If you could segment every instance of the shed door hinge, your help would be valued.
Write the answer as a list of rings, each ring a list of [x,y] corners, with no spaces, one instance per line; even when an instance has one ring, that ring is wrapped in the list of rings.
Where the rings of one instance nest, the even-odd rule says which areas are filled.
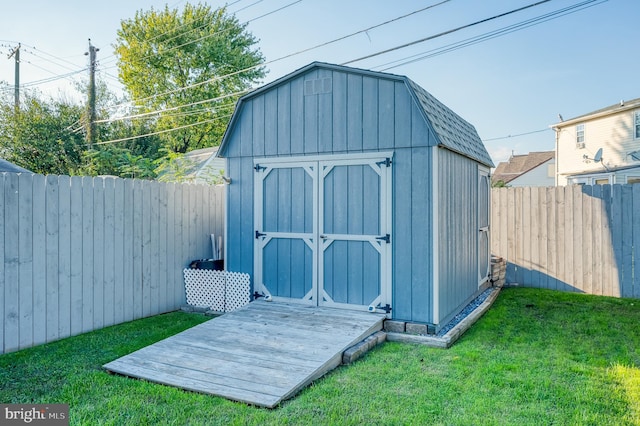
[[[264,166],[262,166],[258,164],[257,163],[254,167],[254,170],[255,168],[256,172],[259,172],[266,169],[266,167]]]
[[[390,242],[390,234],[386,233],[388,234],[383,235],[385,236],[376,237],[376,241],[377,240],[385,241],[388,245]]]
[[[262,233],[257,230],[255,232],[255,238],[258,239],[261,237],[266,236],[266,234],[264,233]]]
[[[382,161],[376,162],[377,165],[385,165],[386,167],[390,167],[392,163],[392,160],[390,158],[386,158],[386,159]]]
[[[380,304],[375,308],[378,309],[383,310],[387,314],[391,313],[392,309],[392,307],[388,304],[381,306]]]

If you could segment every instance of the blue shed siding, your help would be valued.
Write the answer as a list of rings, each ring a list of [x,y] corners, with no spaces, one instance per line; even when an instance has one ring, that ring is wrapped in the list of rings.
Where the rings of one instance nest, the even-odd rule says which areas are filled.
[[[478,163],[468,158],[443,148],[439,148],[437,156],[438,167],[438,215],[439,219],[438,234],[439,251],[438,272],[439,301],[438,308],[440,318],[435,318],[434,324],[444,323],[457,313],[465,304],[479,293],[478,284],[478,253],[477,248],[479,231],[478,224]]]
[[[433,259],[431,247],[432,235],[432,215],[430,206],[432,202],[431,169],[431,155],[434,148],[419,147],[395,150],[394,159],[394,173],[393,230],[394,234],[393,263],[393,294],[394,306],[393,317],[399,320],[432,323],[432,277]]]

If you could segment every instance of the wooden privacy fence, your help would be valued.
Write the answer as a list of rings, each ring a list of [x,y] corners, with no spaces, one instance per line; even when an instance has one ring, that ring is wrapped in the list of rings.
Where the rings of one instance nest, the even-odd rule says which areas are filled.
[[[492,189],[492,212],[491,216],[492,253],[507,260],[506,282],[525,286],[572,291],[608,296],[640,298],[640,185],[631,185],[612,185],[575,186],[540,188],[506,188]]]
[[[182,273],[189,260],[211,256],[210,234],[222,235],[224,222],[223,189],[218,187],[125,179],[34,175],[28,174],[0,173],[0,353],[24,348],[135,319],[178,309],[186,301]]]

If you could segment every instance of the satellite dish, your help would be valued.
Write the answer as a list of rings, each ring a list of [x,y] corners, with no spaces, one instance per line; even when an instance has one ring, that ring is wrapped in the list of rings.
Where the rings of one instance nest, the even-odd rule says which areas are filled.
[[[594,162],[601,162],[602,160],[603,149],[601,148],[599,148],[595,155],[593,159]]]

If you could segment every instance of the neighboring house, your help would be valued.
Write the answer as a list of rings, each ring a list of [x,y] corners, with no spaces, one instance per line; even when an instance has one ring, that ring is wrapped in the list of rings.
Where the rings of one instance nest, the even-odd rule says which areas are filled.
[[[28,170],[3,159],[0,159],[0,173],[4,172],[21,173],[34,173]]]
[[[221,183],[221,178],[224,172],[225,166],[225,159],[217,157],[218,147],[211,147],[192,151],[185,154],[185,158],[190,162],[193,163],[193,170],[188,174],[194,183]]]
[[[555,186],[555,151],[543,151],[541,152],[533,152],[523,155],[512,155],[508,161],[499,163],[492,176],[492,181],[495,186],[501,182],[506,186],[516,187],[551,186]]]
[[[556,133],[556,156],[557,164],[556,185],[579,184],[615,184],[640,183],[640,98],[626,101],[583,115],[556,123],[552,127]]]
[[[197,183],[204,183],[213,184],[222,183],[222,177],[225,167],[225,160],[216,156],[218,151],[218,147],[211,147],[186,152],[183,157],[177,160],[176,164],[160,175],[158,180],[167,181],[175,181]]]
[[[315,62],[241,97],[222,141],[219,154],[227,159],[227,176],[232,180],[226,191],[226,269],[251,274],[253,291],[276,300],[345,309],[386,311],[390,318],[425,325],[431,332],[439,329],[489,284],[489,208],[491,160],[475,128],[407,77]]]

